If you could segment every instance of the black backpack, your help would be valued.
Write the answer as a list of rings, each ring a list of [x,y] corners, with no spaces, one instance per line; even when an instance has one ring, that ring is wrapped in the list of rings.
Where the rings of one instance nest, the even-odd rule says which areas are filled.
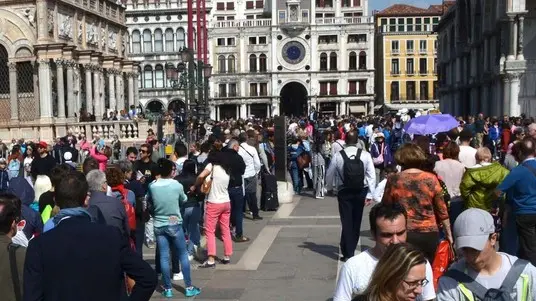
[[[468,290],[472,292],[475,297],[482,301],[515,301],[511,298],[511,294],[521,274],[529,262],[518,258],[511,267],[499,289],[491,288],[493,289],[487,289],[472,278],[466,274],[458,270],[451,269],[445,273],[444,277],[449,277],[464,285]]]
[[[343,167],[343,176],[342,174],[343,182],[343,188],[357,190],[362,190],[364,187],[365,174],[364,165],[360,158],[362,151],[359,147],[355,156],[348,157],[344,149],[340,151],[340,152],[344,162]]]

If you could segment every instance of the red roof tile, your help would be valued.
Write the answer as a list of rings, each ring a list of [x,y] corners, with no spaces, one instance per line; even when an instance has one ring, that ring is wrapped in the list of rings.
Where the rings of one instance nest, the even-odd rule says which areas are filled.
[[[403,16],[420,15],[441,15],[449,9],[452,6],[457,2],[453,0],[451,1],[444,1],[444,4],[432,5],[426,9],[404,4],[395,4],[381,11],[380,11],[375,15],[379,16],[398,16],[405,15]]]

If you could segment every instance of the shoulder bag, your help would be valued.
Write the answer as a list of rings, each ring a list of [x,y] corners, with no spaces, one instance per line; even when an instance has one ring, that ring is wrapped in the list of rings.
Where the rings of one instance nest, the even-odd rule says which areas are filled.
[[[209,176],[206,177],[200,188],[201,193],[208,195],[211,189],[213,178],[213,176],[215,165],[212,165],[212,170]]]

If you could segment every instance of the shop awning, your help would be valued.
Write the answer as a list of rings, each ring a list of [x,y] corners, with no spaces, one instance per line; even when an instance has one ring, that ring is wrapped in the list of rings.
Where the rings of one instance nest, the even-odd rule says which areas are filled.
[[[384,104],[384,105],[387,109],[392,110],[408,109],[419,110],[419,109],[426,110],[439,108],[439,103],[391,103],[389,104]]]
[[[365,104],[358,103],[354,104],[350,103],[349,106],[349,112],[350,114],[361,113],[367,113],[366,107]]]

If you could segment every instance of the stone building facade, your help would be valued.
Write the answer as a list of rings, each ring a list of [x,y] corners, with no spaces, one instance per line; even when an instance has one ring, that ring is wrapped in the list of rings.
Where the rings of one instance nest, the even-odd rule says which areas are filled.
[[[138,124],[131,122],[119,122],[115,124],[105,124],[99,123],[110,110],[120,110],[127,109],[129,105],[135,105],[137,81],[137,65],[126,59],[128,37],[125,22],[125,7],[120,0],[26,0],[22,1],[0,1],[0,111],[0,139],[23,138],[34,140],[51,140],[55,137],[63,135],[69,130],[91,136],[95,134],[104,134],[108,137],[115,133],[124,138],[134,138],[138,133]],[[90,123],[82,123],[78,120],[87,113],[94,115],[96,122]]]
[[[256,0],[235,1],[227,0],[213,0],[209,21],[209,60],[214,68],[210,83],[210,106],[212,119],[260,117],[279,115],[304,115],[312,106],[325,115],[362,114],[372,113],[374,105],[374,31],[373,18],[368,15],[368,0]]]
[[[438,30],[439,36],[439,68],[440,104],[443,111],[459,115],[476,114],[481,112],[491,116],[499,116],[503,114],[518,116],[523,113],[529,116],[536,116],[536,85],[536,47],[536,2],[520,0],[504,1],[458,0],[454,6],[448,11],[440,23]]]
[[[194,51],[194,61],[197,61],[197,51],[196,43],[189,45],[187,39],[188,29],[187,0],[181,0],[150,0],[144,1],[126,0],[126,22],[129,38],[128,46],[130,50],[129,58],[138,63],[137,71],[138,77],[139,102],[146,111],[155,112],[166,111],[170,109],[176,111],[186,107],[185,89],[178,89],[176,83],[167,77],[166,69],[167,63],[176,66],[182,62],[180,50],[187,46]],[[195,12],[193,31],[195,41],[195,28],[197,28],[197,20]],[[211,7],[211,2],[207,0],[206,5],[207,12]],[[197,8],[194,0],[192,9],[196,12]]]

